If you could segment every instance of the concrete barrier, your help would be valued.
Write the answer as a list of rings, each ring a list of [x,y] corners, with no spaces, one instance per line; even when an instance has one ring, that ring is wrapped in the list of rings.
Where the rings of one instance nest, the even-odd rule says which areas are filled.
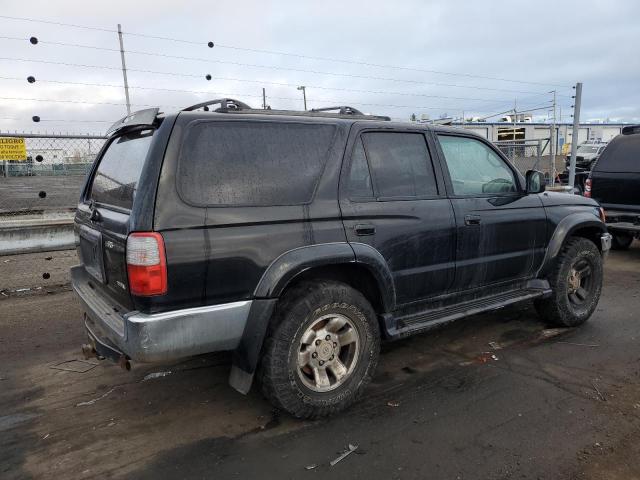
[[[45,211],[38,211],[25,214],[0,217],[0,255],[6,255],[75,249],[75,241],[73,227],[74,210]]]

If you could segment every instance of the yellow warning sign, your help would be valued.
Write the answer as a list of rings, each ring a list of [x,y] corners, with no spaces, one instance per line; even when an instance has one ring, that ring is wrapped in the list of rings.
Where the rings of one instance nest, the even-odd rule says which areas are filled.
[[[26,144],[24,138],[10,137],[0,137],[0,161],[6,160],[23,161],[27,160]]]

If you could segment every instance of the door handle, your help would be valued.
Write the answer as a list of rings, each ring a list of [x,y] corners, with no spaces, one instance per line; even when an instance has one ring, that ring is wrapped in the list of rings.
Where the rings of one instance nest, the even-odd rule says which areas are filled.
[[[464,219],[466,227],[467,226],[480,225],[481,223],[481,217],[478,215],[465,215]]]
[[[358,224],[354,226],[355,233],[356,235],[361,236],[367,236],[374,235],[375,233],[375,226],[371,224]]]

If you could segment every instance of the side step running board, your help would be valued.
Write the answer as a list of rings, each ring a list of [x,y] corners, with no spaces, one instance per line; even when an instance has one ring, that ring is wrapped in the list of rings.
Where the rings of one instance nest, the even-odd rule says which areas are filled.
[[[427,311],[421,313],[396,318],[391,321],[396,325],[388,331],[392,338],[399,338],[416,332],[420,330],[426,330],[457,319],[487,311],[498,309],[511,304],[551,294],[551,289],[537,289],[516,290],[465,302],[455,305]]]

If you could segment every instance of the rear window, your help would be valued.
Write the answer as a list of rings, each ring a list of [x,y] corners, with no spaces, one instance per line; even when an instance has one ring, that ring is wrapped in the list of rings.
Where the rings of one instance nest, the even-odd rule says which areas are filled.
[[[640,134],[634,134],[630,135],[619,135],[612,140],[607,146],[602,153],[594,168],[595,171],[618,173],[640,173]]]
[[[135,196],[142,169],[152,138],[153,130],[145,130],[122,135],[112,140],[101,159],[96,172],[91,189],[90,198],[100,203],[131,210]]]
[[[258,206],[303,204],[310,201],[323,168],[335,133],[335,125],[262,122],[199,122],[190,128],[181,150],[178,170],[179,174],[178,184],[181,195],[187,202],[197,205],[217,206],[232,205]]]

